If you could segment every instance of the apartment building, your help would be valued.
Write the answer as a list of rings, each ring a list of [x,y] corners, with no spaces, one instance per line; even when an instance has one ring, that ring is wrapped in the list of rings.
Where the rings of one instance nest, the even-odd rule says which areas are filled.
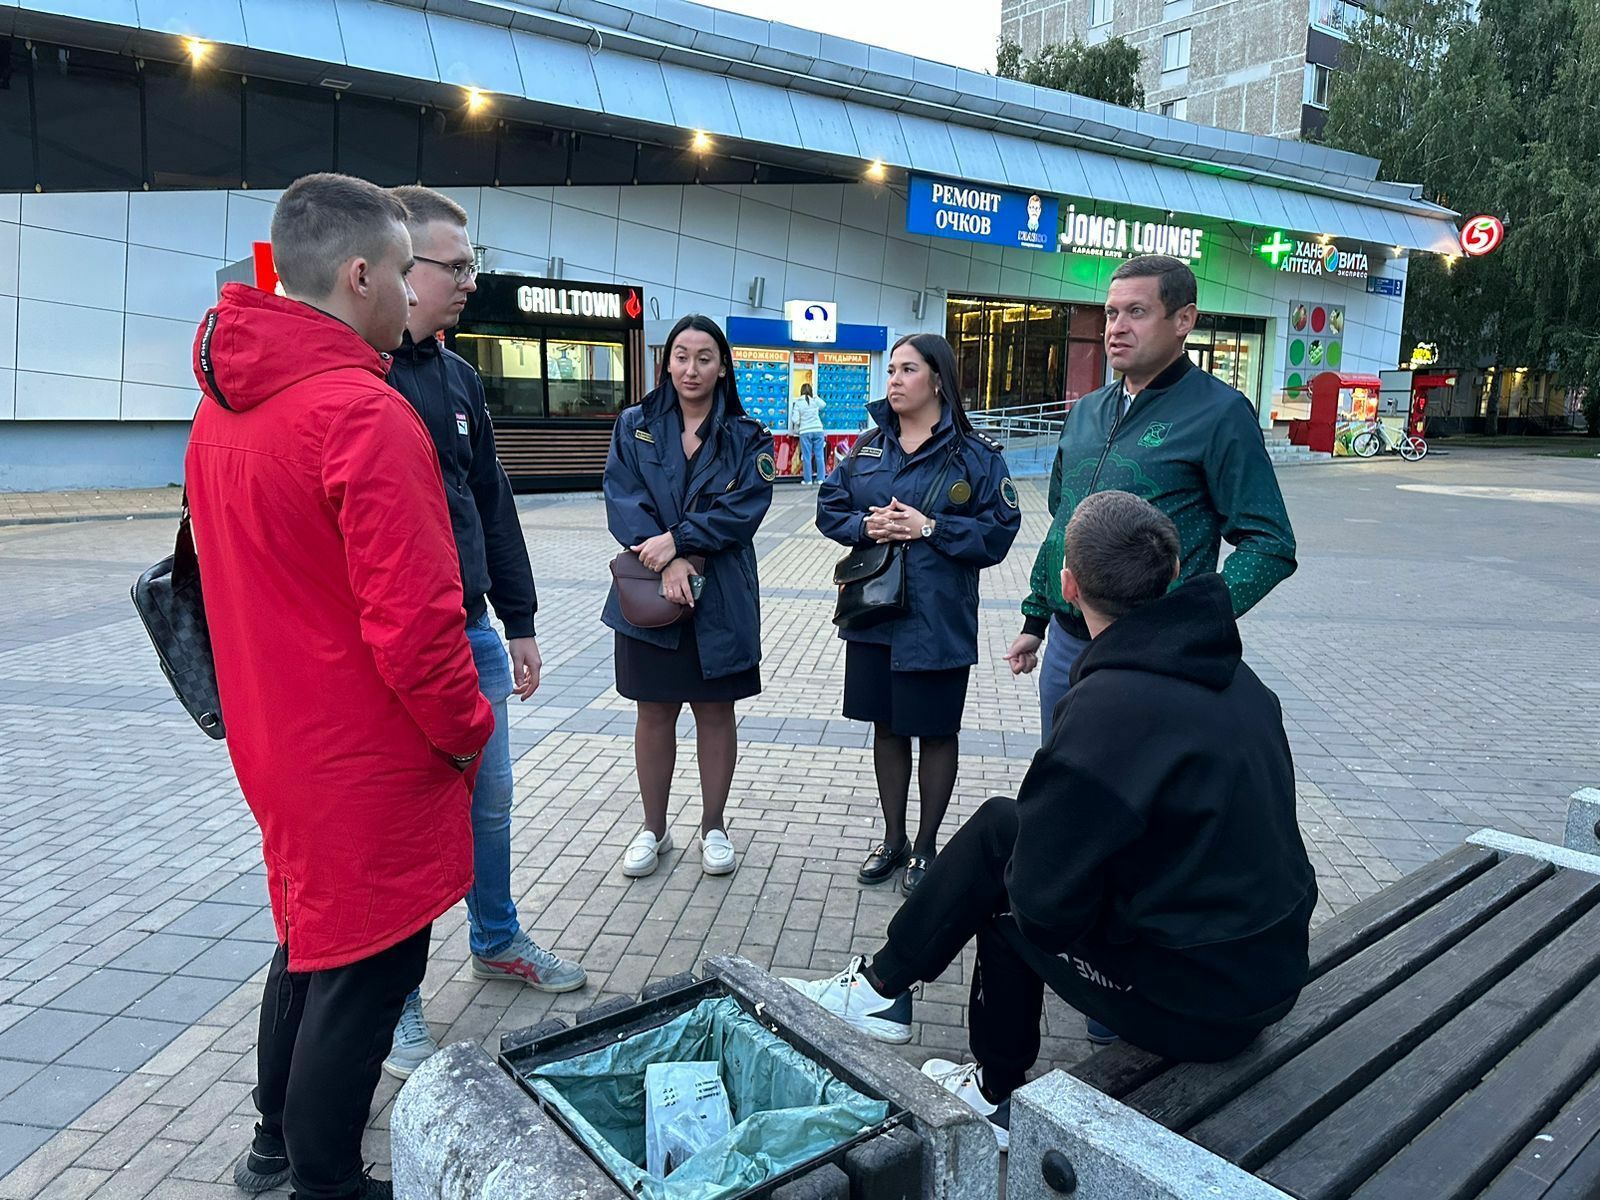
[[[1027,55],[1078,36],[1092,45],[1117,35],[1139,49],[1147,107],[1164,115],[1251,134],[1295,138],[1321,131],[1326,118],[1330,80],[1349,29],[1365,14],[1362,5],[1348,0],[1002,0],[1002,35],[1019,43]]]

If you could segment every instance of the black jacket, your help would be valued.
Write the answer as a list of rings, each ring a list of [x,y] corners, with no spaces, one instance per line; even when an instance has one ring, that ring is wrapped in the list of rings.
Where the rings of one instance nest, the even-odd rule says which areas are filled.
[[[482,381],[470,364],[432,338],[414,343],[408,332],[395,356],[388,382],[416,408],[436,446],[459,559],[466,611],[470,620],[486,612],[485,596],[504,625],[507,638],[535,637],[536,594],[530,563],[509,481],[496,456],[492,422],[486,409]]]
[[[1019,834],[1006,877],[1014,916],[1028,939],[1051,954],[1075,948],[1113,978],[1167,1011],[1204,1019],[1239,1020],[1290,1004],[1306,982],[1309,920],[1318,892],[1297,822],[1292,760],[1278,699],[1244,663],[1229,591],[1219,574],[1197,576],[1111,624],[1081,656],[1045,747],[1036,756],[1018,795]]]

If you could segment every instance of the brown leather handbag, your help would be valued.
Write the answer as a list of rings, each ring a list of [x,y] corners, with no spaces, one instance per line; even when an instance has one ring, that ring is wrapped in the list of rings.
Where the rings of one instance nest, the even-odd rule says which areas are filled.
[[[662,574],[643,565],[636,551],[624,550],[611,561],[610,568],[624,619],[637,628],[652,629],[668,627],[692,615],[693,610],[688,606],[676,603],[661,594]],[[698,556],[684,556],[695,573],[704,576],[705,558]]]

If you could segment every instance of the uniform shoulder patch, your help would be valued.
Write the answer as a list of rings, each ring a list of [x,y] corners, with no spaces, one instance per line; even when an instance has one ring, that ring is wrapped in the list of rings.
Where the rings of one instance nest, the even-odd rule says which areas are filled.
[[[757,457],[757,466],[758,472],[763,480],[770,483],[776,479],[776,469],[774,457],[771,453],[763,452]]]
[[[1008,477],[1002,480],[999,491],[1003,502],[1013,509],[1019,509],[1019,499],[1017,489],[1011,478]]]
[[[971,433],[971,438],[992,452],[998,453],[1002,452],[1004,448],[1003,444],[999,442],[981,430],[973,429]]]

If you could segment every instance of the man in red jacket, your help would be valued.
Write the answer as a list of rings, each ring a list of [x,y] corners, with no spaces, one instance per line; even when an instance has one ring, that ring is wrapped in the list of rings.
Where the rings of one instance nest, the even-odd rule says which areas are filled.
[[[193,365],[205,396],[196,414],[186,460],[186,481],[232,762],[259,825],[278,940],[261,1011],[255,1102],[262,1116],[250,1152],[236,1168],[236,1183],[249,1192],[290,1179],[300,1200],[389,1197],[390,1186],[362,1174],[361,1133],[404,998],[423,979],[432,922],[466,894],[472,880],[470,785],[478,754],[494,728],[464,632],[462,588],[437,458],[416,411],[384,382],[414,297],[405,278],[413,263],[403,204],[364,180],[327,174],[304,177],[283,194],[271,223],[274,258],[285,296],[230,283],[199,329]]]

